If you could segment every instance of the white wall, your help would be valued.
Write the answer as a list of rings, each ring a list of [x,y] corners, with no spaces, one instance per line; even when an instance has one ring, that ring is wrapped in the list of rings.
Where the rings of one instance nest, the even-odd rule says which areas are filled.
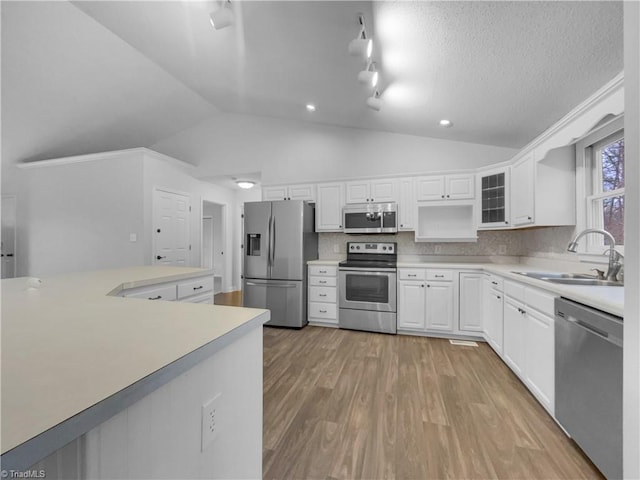
[[[640,478],[640,404],[640,302],[638,294],[640,290],[640,211],[638,207],[640,203],[640,135],[640,3],[628,1],[624,4],[625,87],[625,106],[626,190],[627,208],[625,214],[625,284],[624,367],[624,410],[623,414],[624,436],[624,477],[630,479]]]
[[[154,188],[161,187],[190,194],[192,207],[190,228],[192,241],[192,247],[190,259],[190,266],[200,267],[202,200],[226,206],[227,211],[233,211],[236,206],[236,196],[235,192],[226,188],[203,182],[192,177],[190,168],[170,162],[148,150],[144,160],[144,211],[145,231],[152,231],[152,196]],[[234,235],[232,222],[226,218],[225,245],[232,245]],[[231,255],[225,255],[224,261],[227,272],[233,272],[234,256],[240,256],[237,248]],[[237,278],[228,275],[223,280],[222,289],[226,292],[232,290],[232,286],[237,284]],[[146,263],[150,263],[152,254],[152,237],[146,238],[145,252],[148,252],[148,259]]]
[[[17,275],[41,276],[67,272],[100,269],[144,264],[145,254],[145,232],[143,220],[142,160],[129,155],[121,158],[16,171],[3,193],[16,193],[18,208],[18,243],[20,247],[17,262]],[[129,233],[137,233],[138,241],[134,243],[129,241]]]
[[[416,173],[474,168],[510,159],[518,151],[512,149],[414,136],[254,116],[223,114],[210,119],[153,145],[152,149],[198,166],[198,175],[202,177],[260,171],[263,185],[290,183]]]

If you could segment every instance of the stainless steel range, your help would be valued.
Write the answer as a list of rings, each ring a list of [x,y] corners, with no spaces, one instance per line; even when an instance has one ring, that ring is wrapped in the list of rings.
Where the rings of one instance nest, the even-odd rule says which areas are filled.
[[[397,246],[395,242],[347,242],[347,259],[339,264],[339,326],[342,328],[396,334],[396,276]]]

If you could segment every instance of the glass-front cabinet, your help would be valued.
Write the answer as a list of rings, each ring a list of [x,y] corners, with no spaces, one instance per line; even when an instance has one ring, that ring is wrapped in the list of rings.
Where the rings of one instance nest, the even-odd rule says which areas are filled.
[[[510,219],[510,171],[508,165],[502,168],[478,173],[478,188],[481,205],[479,210],[480,214],[479,224],[479,228],[491,228],[508,227]]]

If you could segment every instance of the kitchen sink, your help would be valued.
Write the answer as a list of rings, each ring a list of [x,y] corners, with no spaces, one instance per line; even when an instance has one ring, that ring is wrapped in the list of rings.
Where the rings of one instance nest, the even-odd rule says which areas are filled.
[[[514,273],[533,278],[559,284],[571,285],[594,286],[623,286],[623,282],[611,281],[603,279],[599,279],[594,275],[574,273],[542,272],[518,272],[514,271]]]

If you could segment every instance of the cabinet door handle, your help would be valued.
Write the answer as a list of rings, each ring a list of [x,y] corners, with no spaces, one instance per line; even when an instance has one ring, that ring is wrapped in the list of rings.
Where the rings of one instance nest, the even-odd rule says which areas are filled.
[[[445,198],[445,196],[443,195],[441,195],[441,198]]]
[[[328,295],[326,294],[319,294],[319,297],[325,297]]]
[[[325,284],[328,282],[326,281],[321,280],[317,283],[324,284]]]
[[[444,278],[444,275],[435,275],[435,278]]]
[[[447,198],[450,198],[450,195],[446,195]]]
[[[498,285],[498,283],[493,281],[491,283],[494,285]]]
[[[427,288],[430,288],[430,284],[427,284]]]
[[[197,287],[193,287],[194,292],[196,290],[204,289],[203,288],[203,286],[199,286]]]
[[[497,295],[496,297],[497,299],[501,299],[501,296]]]
[[[158,300],[162,298],[162,297],[163,296],[159,295],[155,297],[148,297],[148,300]]]
[[[409,274],[406,276],[411,277],[415,277],[418,275],[414,274]]]
[[[426,286],[423,284],[420,286],[423,288]]]
[[[162,256],[158,255],[156,257],[157,260],[160,260],[166,258],[166,256]]]
[[[325,310],[319,310],[319,313],[327,313],[327,311]]]
[[[532,220],[532,217],[530,216],[527,217],[528,220]]]
[[[328,273],[327,272],[326,270],[320,270],[319,273],[324,274]]]

